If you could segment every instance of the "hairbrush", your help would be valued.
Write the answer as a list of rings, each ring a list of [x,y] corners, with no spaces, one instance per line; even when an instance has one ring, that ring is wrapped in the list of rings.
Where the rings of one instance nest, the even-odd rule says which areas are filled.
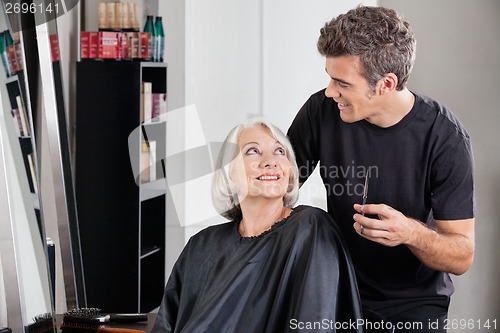
[[[96,319],[98,319],[101,323],[110,322],[130,323],[143,322],[148,320],[147,315],[148,314],[136,313],[112,314],[102,315],[100,314],[101,310],[97,308],[81,308],[77,311],[82,312],[86,312],[88,317],[92,316]]]
[[[54,323],[53,317],[51,313],[46,313],[34,317],[33,319],[33,323],[28,325],[26,329],[26,333],[54,333],[55,331],[55,321]]]
[[[104,316],[100,316],[100,309],[94,308],[83,308],[79,309],[75,309],[64,313],[61,329],[63,333],[77,333],[92,332],[115,333],[146,333],[145,331],[132,329],[120,328],[111,328],[102,326]],[[131,322],[129,317],[126,322]],[[138,320],[134,320],[135,323]]]

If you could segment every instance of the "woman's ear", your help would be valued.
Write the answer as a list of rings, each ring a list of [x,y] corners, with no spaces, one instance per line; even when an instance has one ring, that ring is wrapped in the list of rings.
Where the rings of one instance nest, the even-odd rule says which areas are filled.
[[[230,179],[229,182],[229,188],[232,194],[234,195],[238,194],[238,187],[236,183]]]
[[[237,194],[237,186],[235,182],[233,180],[233,169],[231,166],[232,161],[231,163],[224,167],[228,169],[227,170],[225,173],[226,177],[226,181],[228,186],[231,193],[232,194]]]

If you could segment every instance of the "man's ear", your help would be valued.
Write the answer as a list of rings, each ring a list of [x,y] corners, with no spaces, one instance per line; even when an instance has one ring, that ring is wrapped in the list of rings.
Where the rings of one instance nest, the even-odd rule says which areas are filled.
[[[384,76],[379,82],[379,92],[382,96],[389,93],[396,89],[398,83],[398,79],[396,75],[393,73],[388,73],[384,75]]]

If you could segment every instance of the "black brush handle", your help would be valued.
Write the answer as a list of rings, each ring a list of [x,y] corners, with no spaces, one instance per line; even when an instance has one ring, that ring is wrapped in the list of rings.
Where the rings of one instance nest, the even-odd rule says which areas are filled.
[[[147,314],[109,314],[109,321],[111,322],[132,323],[139,322],[143,322],[148,320]]]

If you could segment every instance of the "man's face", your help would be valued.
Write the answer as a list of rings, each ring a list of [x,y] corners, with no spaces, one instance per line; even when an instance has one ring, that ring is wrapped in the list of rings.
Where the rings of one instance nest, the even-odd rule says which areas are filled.
[[[330,77],[330,81],[325,92],[326,96],[335,100],[338,104],[341,119],[345,122],[350,123],[375,116],[380,109],[377,105],[377,97],[376,89],[369,86],[368,82],[361,74],[361,64],[358,56],[340,56],[338,57],[327,57],[326,60],[325,70]]]

